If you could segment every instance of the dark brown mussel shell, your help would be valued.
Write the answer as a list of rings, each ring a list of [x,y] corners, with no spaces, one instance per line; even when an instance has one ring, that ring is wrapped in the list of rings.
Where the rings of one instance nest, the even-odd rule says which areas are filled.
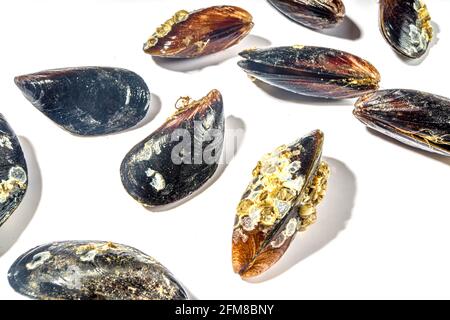
[[[450,156],[450,99],[429,93],[414,90],[398,89],[383,90],[372,93],[362,97],[356,102],[354,114],[359,120],[371,128],[408,145],[428,151],[447,156]]]
[[[333,99],[354,98],[379,88],[380,75],[376,68],[367,61],[349,53],[333,49],[309,46],[290,46],[261,49],[252,49],[241,52],[240,56],[245,59],[238,62],[239,66],[252,77],[269,84],[301,95]]]
[[[122,163],[120,171],[123,185],[129,194],[142,205],[151,207],[170,204],[188,196],[197,190],[211,178],[217,169],[223,146],[224,136],[224,118],[222,97],[219,91],[213,90],[205,97],[197,101],[186,98],[181,99],[182,104],[175,114],[171,117],[157,130],[133,148],[125,157]]]
[[[298,23],[313,29],[319,29],[331,28],[342,22],[345,16],[345,7],[342,0],[268,0],[275,8],[289,18]]]
[[[116,243],[100,241],[62,241],[39,246],[30,250],[22,255],[14,262],[9,271],[8,278],[11,287],[19,293],[34,299],[49,300],[187,300],[188,296],[185,290],[166,268],[153,258],[134,248]]]
[[[414,59],[422,57],[427,51],[433,36],[433,29],[431,25],[431,19],[428,10],[422,0],[380,0],[380,29],[385,38],[388,42],[397,52],[406,57]]]
[[[272,266],[284,255],[298,231],[303,231],[316,221],[316,207],[324,197],[327,186],[327,180],[330,172],[327,164],[321,160],[324,137],[322,131],[316,130],[288,145],[284,145],[262,157],[253,171],[251,181],[244,193],[238,206],[233,233],[232,248],[233,270],[243,278],[251,278],[262,274]]]
[[[169,58],[190,58],[202,56],[218,52],[226,49],[238,43],[250,32],[253,27],[252,16],[242,8],[234,6],[215,6],[195,11],[190,13],[184,10],[178,11],[175,15],[160,26],[144,45],[143,50],[150,55],[155,56]]]

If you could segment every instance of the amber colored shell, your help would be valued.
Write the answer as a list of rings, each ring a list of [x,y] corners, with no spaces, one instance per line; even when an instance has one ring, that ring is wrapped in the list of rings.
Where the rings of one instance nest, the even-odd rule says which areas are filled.
[[[170,19],[160,27],[157,31],[144,45],[144,51],[153,56],[172,58],[191,58],[210,54],[218,52],[228,48],[238,43],[249,33],[253,26],[252,17],[248,12],[241,8],[233,6],[215,6],[189,13],[185,11],[179,11]]]

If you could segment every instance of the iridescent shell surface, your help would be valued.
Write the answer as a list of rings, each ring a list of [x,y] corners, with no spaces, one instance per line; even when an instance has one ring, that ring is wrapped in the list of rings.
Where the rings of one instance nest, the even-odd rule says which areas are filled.
[[[338,99],[357,97],[374,90],[378,89],[380,76],[375,67],[368,62],[354,55],[341,51],[322,47],[302,46],[291,46],[289,47],[278,47],[263,49],[253,49],[244,51],[239,54],[245,59],[237,63],[249,76],[279,88],[303,95],[323,98]]]
[[[362,97],[356,102],[354,114],[358,119],[369,127],[401,142],[417,148],[447,156],[450,156],[450,99],[440,96],[420,91],[403,89],[393,89],[377,91]]]

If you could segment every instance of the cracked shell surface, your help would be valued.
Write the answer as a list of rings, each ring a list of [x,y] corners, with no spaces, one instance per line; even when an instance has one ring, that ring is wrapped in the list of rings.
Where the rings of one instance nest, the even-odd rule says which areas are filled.
[[[322,199],[325,193],[329,171],[328,166],[321,160],[323,140],[323,134],[319,131],[314,131],[289,145],[284,145],[261,158],[253,172],[253,178],[243,195],[237,209],[232,244],[232,260],[234,272],[239,274],[243,278],[249,278],[257,276],[263,273],[276,263],[288,249],[298,230],[303,231],[316,220],[315,207]]]
[[[354,98],[377,89],[380,81],[380,75],[376,68],[367,61],[349,53],[333,49],[309,46],[291,46],[287,47],[278,47],[263,49],[254,49],[242,51],[239,55],[245,59],[237,63],[248,75],[261,81],[282,89],[307,96],[332,99]]]
[[[5,118],[0,113],[0,226],[2,226],[18,207],[24,198],[28,184],[28,174],[26,161],[19,141],[13,130],[11,128]]]
[[[402,55],[412,59],[416,59],[422,57],[427,51],[433,36],[433,29],[431,25],[431,19],[425,4],[422,0],[380,0],[380,28],[383,35],[392,48]]]
[[[131,128],[144,118],[147,113],[150,102],[150,93],[146,84],[140,76],[133,72],[125,69],[98,67],[81,67],[50,70],[16,77],[15,82],[24,95],[36,108],[61,127],[75,135],[86,136],[94,136],[115,133]]]
[[[450,99],[429,93],[414,90],[400,89],[392,89],[390,90],[381,90],[362,97],[355,104],[354,114],[358,119],[369,127],[401,142],[411,146],[443,155],[450,156]]]
[[[142,205],[151,207],[170,204],[188,196],[205,184],[216,172],[222,151],[224,138],[224,118],[222,97],[219,91],[213,90],[205,97],[197,101],[187,99],[185,104],[157,130],[133,148],[125,157],[122,163],[120,172],[123,185],[128,193]]]
[[[214,6],[207,8],[198,10],[190,13],[184,10],[178,11],[175,15],[160,26],[144,45],[143,51],[151,55],[166,58],[192,58],[206,55],[218,52],[226,49],[238,43],[245,37],[246,37],[253,27],[252,16],[248,12],[241,8],[234,6]]]
[[[320,29],[331,28],[342,22],[345,16],[345,7],[342,0],[268,0],[276,9],[292,20],[313,29]]]
[[[167,269],[151,257],[134,248],[109,242],[95,241],[64,241],[39,246],[25,253],[14,262],[9,271],[8,278],[10,285],[19,293],[35,299],[78,300],[184,300],[188,298],[187,293]]]

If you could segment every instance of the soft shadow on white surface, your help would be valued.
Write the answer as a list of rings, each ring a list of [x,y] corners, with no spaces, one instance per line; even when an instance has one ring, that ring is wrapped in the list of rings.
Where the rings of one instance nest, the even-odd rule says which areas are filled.
[[[450,166],[450,157],[448,157],[431,152],[430,152],[416,148],[400,142],[377,131],[367,127],[367,131],[371,134],[389,143],[391,143],[403,148],[407,149],[411,151],[426,157],[430,158],[447,165]]]
[[[41,198],[42,190],[42,179],[40,169],[36,157],[33,146],[27,138],[19,137],[20,142],[26,159],[28,171],[28,178],[29,184],[25,195],[20,205],[0,229],[0,257],[4,255],[16,242],[24,231],[32,219],[38,207]]]
[[[181,72],[186,72],[199,71],[207,67],[218,65],[238,55],[238,53],[246,49],[256,47],[266,47],[271,45],[271,42],[265,38],[254,35],[249,35],[238,44],[226,50],[202,57],[187,59],[164,58],[158,57],[153,57],[154,62],[161,67],[172,71]]]
[[[332,105],[347,106],[352,106],[354,100],[350,99],[330,99],[311,97],[298,94],[272,86],[261,81],[255,79],[254,84],[267,94],[276,99],[294,103],[309,105],[320,106],[328,106]]]
[[[427,58],[430,52],[433,48],[439,41],[438,35],[440,32],[440,28],[438,24],[432,21],[431,23],[433,30],[433,37],[429,45],[429,47],[425,54],[421,57],[417,59],[411,59],[404,56],[394,50],[398,58],[406,64],[412,66],[417,66],[423,63]]]
[[[316,30],[325,35],[336,37],[349,40],[357,40],[361,38],[362,32],[358,25],[349,17],[347,15],[342,22],[338,25],[336,27],[322,30]]]
[[[161,99],[155,94],[151,93],[151,97],[150,106],[148,111],[145,117],[135,126],[127,130],[126,130],[122,132],[126,132],[138,129],[143,127],[149,123],[154,120],[161,110],[162,102],[161,104]]]
[[[338,160],[324,157],[324,159],[329,165],[331,169],[331,174],[327,193],[322,203],[318,207],[318,220],[304,232],[298,234],[282,258],[270,269],[266,273],[247,281],[253,283],[259,283],[270,280],[282,274],[302,261],[320,250],[337,237],[339,233],[345,229],[347,224],[351,217],[357,190],[357,184],[355,175],[345,164]]]
[[[239,151],[244,139],[246,128],[244,121],[237,117],[231,115],[226,118],[225,123],[225,138],[223,152],[217,169],[213,176],[199,189],[187,197],[179,201],[166,205],[155,207],[146,207],[147,210],[154,212],[163,212],[172,210],[182,205],[199,195],[217,181],[222,175],[230,163]]]

